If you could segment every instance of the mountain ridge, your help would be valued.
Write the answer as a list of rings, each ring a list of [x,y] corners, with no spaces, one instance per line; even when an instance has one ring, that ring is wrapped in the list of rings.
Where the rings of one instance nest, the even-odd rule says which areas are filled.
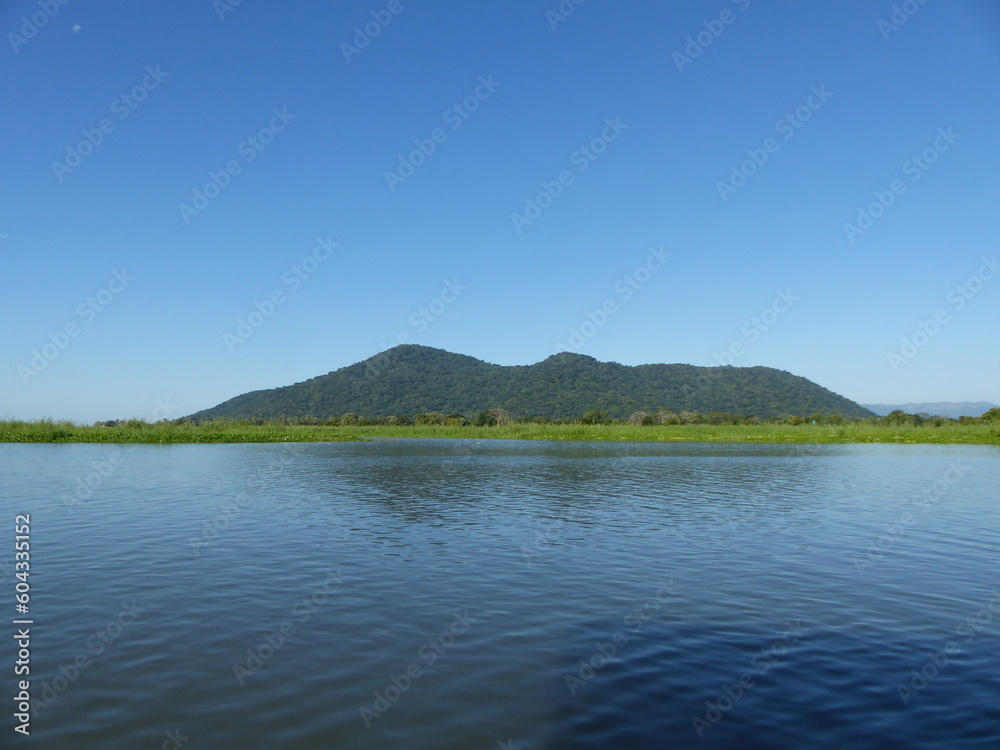
[[[353,413],[371,418],[432,412],[470,414],[500,406],[516,416],[555,419],[577,418],[590,409],[599,409],[620,420],[637,411],[663,409],[674,411],[723,412],[768,418],[836,412],[847,418],[872,417],[871,411],[800,376],[769,367],[702,367],[686,364],[646,364],[630,366],[571,352],[560,352],[531,365],[496,365],[471,356],[409,343],[392,348],[360,362],[291,385],[245,393],[187,417],[194,420],[299,417],[311,416],[323,420]]]

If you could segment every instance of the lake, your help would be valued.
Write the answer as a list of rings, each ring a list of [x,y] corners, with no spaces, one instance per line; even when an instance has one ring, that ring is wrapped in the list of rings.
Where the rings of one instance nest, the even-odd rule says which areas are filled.
[[[988,748],[1000,746],[1000,454],[996,447],[860,445],[613,444],[528,441],[396,440],[365,443],[140,446],[0,445],[4,533],[0,557],[0,586],[14,632],[14,515],[30,512],[31,574],[31,746],[51,750],[198,748],[380,748],[462,750],[512,748]],[[3,687],[12,698],[17,647],[2,633]],[[8,711],[2,746],[12,748],[15,722]]]

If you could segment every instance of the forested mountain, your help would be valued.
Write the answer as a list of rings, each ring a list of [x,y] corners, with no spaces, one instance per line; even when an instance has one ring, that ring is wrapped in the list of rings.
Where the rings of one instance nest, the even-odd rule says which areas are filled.
[[[854,418],[873,416],[869,410],[802,377],[772,368],[698,367],[681,364],[619,365],[572,353],[559,353],[531,366],[501,366],[426,346],[400,345],[367,360],[294,385],[244,394],[188,417],[193,420],[310,417],[324,420],[352,413],[369,418],[435,412],[467,415],[499,407],[516,417],[574,419],[595,408],[618,420],[640,410],[723,412],[769,418],[793,415],[806,416],[819,412]]]

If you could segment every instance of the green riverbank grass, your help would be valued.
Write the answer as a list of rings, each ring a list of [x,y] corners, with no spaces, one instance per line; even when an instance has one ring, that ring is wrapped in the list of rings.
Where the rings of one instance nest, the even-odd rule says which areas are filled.
[[[458,438],[580,441],[826,443],[857,443],[1000,444],[1000,424],[891,425],[857,422],[835,425],[788,424],[643,426],[637,425],[530,424],[512,423],[500,426],[359,426],[343,427],[265,424],[220,421],[194,425],[130,421],[113,427],[76,425],[70,422],[35,421],[0,421],[0,443],[109,443],[122,444],[320,442],[351,441],[384,438]]]
[[[219,443],[319,442],[352,441],[360,439],[337,428],[304,426],[252,425],[233,422],[204,423],[200,425],[159,423],[153,424],[131,421],[113,427],[76,425],[70,422],[39,421],[35,422],[8,421],[0,423],[0,443],[100,443],[123,444]]]

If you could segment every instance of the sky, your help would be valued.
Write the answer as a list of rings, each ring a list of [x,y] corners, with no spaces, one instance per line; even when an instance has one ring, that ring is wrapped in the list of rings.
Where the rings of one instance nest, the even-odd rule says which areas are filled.
[[[181,417],[245,392],[291,384],[353,364],[401,342],[433,346],[506,365],[535,363],[559,351],[575,351],[603,361],[775,367],[800,375],[861,403],[982,400],[1000,403],[1000,267],[1000,6],[989,0],[770,2],[755,0],[614,3],[598,0],[496,2],[185,0],[159,4],[11,0],[0,5],[0,87],[4,109],[0,190],[0,416],[76,420]]]

